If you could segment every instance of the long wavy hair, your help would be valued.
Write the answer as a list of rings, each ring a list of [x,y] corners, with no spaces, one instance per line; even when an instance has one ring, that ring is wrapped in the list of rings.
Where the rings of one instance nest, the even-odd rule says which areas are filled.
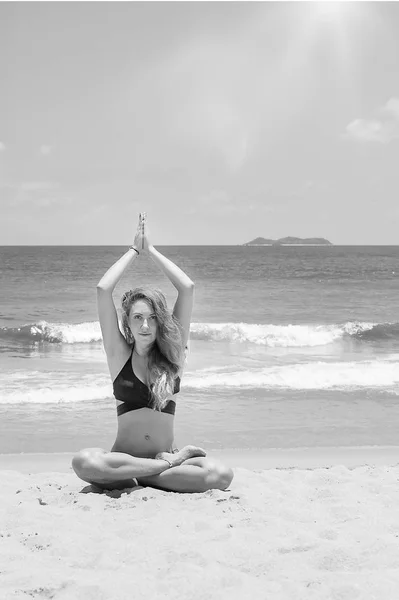
[[[151,394],[152,407],[157,410],[162,410],[166,404],[169,396],[173,395],[175,380],[183,365],[185,357],[184,353],[181,326],[168,309],[165,297],[161,290],[147,287],[138,287],[125,293],[122,297],[122,311],[121,316],[123,332],[127,342],[134,345],[135,341],[129,325],[129,315],[132,305],[139,300],[145,300],[152,309],[156,317],[157,325],[157,332],[156,339],[148,354],[147,377]]]

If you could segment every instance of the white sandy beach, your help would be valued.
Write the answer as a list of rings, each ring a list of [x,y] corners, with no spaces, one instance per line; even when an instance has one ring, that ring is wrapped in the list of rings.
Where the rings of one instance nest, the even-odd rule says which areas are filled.
[[[265,452],[233,451],[213,452],[212,456],[223,460],[234,468],[235,477],[228,491],[213,490],[202,494],[179,494],[141,487],[115,492],[99,493],[79,480],[70,469],[70,455],[1,455],[0,460],[2,475],[0,534],[0,599],[51,598],[57,600],[129,600],[134,597],[155,600],[251,598],[281,600],[317,599],[352,600],[396,600],[399,596],[399,447],[371,448],[326,448],[275,450]]]

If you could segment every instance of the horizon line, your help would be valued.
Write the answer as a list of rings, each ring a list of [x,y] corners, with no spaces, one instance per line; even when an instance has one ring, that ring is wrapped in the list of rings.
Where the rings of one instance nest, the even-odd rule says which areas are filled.
[[[340,244],[331,243],[327,244],[254,244],[242,243],[244,244],[157,244],[158,247],[240,247],[302,247],[346,247],[397,247],[399,244],[386,244],[370,243],[348,244],[344,243]],[[124,247],[129,248],[129,244],[0,244],[0,248],[13,247],[112,247],[119,248]]]

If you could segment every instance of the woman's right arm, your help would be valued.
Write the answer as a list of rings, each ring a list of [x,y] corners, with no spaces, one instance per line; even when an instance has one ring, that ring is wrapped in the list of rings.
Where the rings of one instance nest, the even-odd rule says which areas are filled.
[[[97,302],[99,319],[101,328],[104,348],[108,358],[113,356],[126,349],[127,343],[119,328],[117,312],[112,296],[112,292],[125,271],[132,261],[137,258],[139,251],[134,249],[140,246],[142,236],[140,222],[139,223],[133,246],[114,264],[108,269],[97,285]]]
[[[127,343],[119,328],[117,312],[113,299],[112,293],[116,285],[129,265],[138,255],[132,247],[113,265],[108,270],[97,285],[97,302],[98,312],[104,347],[107,357],[111,357],[120,351],[126,349]]]

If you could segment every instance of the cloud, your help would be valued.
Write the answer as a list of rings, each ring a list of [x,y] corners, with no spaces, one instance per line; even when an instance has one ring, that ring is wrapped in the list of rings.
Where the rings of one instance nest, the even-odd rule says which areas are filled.
[[[386,104],[375,111],[377,118],[365,119],[356,119],[347,125],[345,137],[360,142],[369,142],[388,143],[394,139],[399,138],[399,98],[391,98]]]
[[[5,151],[6,147],[5,144],[0,141],[0,152]]]
[[[219,214],[225,214],[235,210],[229,195],[225,190],[217,189],[219,190],[212,190],[199,196],[196,202],[188,205],[184,212],[188,215],[209,215],[209,217],[215,216]]]
[[[58,188],[60,184],[49,181],[34,181],[30,182],[26,182],[16,185],[20,190],[29,192],[30,191],[35,191],[40,190],[40,191]]]
[[[47,181],[29,181],[31,182],[13,183],[6,183],[0,184],[0,199],[9,207],[29,206],[42,208],[57,204],[64,204],[69,201],[63,197],[58,197],[56,190],[60,187],[58,183]]]
[[[41,145],[40,149],[40,153],[43,155],[47,155],[51,153],[53,149],[53,147],[49,145]]]
[[[196,215],[209,218],[235,214],[236,215],[245,214],[250,211],[263,207],[254,200],[249,201],[245,200],[239,200],[233,192],[233,194],[223,189],[214,189],[197,197],[196,201],[189,205],[184,209],[184,214],[189,215]]]
[[[41,208],[47,208],[47,207],[60,204],[60,199],[56,197],[44,197],[43,196],[36,198],[34,201],[35,206]],[[63,199],[63,203],[65,204],[67,200]]]
[[[381,112],[386,112],[390,113],[393,117],[395,119],[399,122],[399,98],[391,98],[381,110],[383,111]]]
[[[358,141],[373,141],[383,143],[389,142],[392,138],[392,124],[384,124],[377,120],[370,120],[356,119],[346,126],[346,131],[349,137]]]

